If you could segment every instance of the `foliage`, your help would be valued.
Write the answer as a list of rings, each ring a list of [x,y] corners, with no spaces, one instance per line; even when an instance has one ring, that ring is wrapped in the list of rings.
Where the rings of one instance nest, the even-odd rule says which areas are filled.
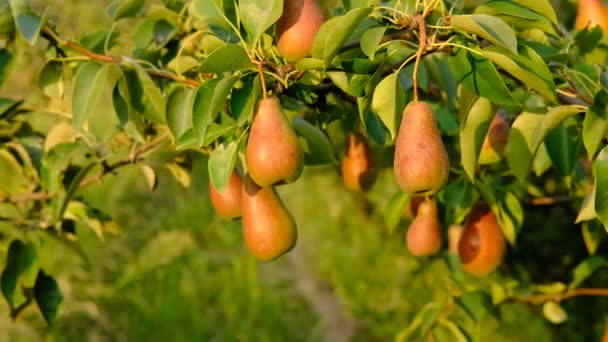
[[[35,304],[49,324],[56,319],[63,297],[47,255],[49,245],[72,251],[79,259],[89,259],[80,239],[82,230],[89,230],[101,241],[117,231],[115,221],[95,204],[92,188],[111,175],[138,171],[152,190],[166,171],[184,187],[192,186],[192,167],[198,153],[207,156],[208,175],[216,188],[223,190],[234,167],[245,170],[244,153],[257,102],[269,94],[278,96],[305,149],[305,166],[327,176],[342,155],[348,134],[356,130],[369,137],[384,177],[366,197],[377,209],[359,219],[366,225],[379,226],[378,213],[384,213],[386,234],[354,235],[361,239],[391,239],[385,252],[377,240],[366,252],[366,240],[342,240],[356,247],[344,246],[326,261],[323,254],[335,247],[323,245],[322,229],[309,234],[320,244],[310,257],[319,262],[320,273],[344,301],[369,296],[343,265],[352,261],[360,272],[390,263],[401,246],[393,240],[407,220],[401,217],[410,199],[395,188],[390,161],[404,106],[418,95],[432,106],[450,157],[451,171],[448,185],[436,195],[443,228],[463,223],[474,202],[489,203],[511,248],[500,271],[480,280],[464,273],[452,253],[412,262],[408,274],[426,270],[407,290],[422,294],[429,285],[437,290],[401,308],[379,308],[388,312],[406,312],[399,332],[369,332],[367,336],[402,339],[425,338],[468,340],[488,337],[478,328],[490,320],[508,325],[513,303],[531,303],[553,324],[567,322],[569,309],[577,310],[567,299],[584,295],[605,296],[608,290],[599,288],[608,265],[605,242],[608,217],[608,169],[606,39],[599,26],[567,31],[548,0],[490,0],[476,7],[461,1],[361,1],[323,2],[327,19],[316,35],[310,56],[291,64],[279,56],[272,27],[283,11],[283,1],[133,0],[112,2],[106,9],[113,25],[65,39],[56,23],[19,0],[0,0],[0,86],[14,72],[25,51],[42,44],[46,50],[35,80],[38,90],[21,98],[0,97],[0,246],[6,258],[0,284],[13,319]],[[155,281],[155,269],[171,265],[198,244],[188,232],[166,231],[151,239],[114,280],[120,289],[146,276]],[[492,118],[499,108],[506,112],[511,127],[503,159],[489,165],[479,165],[479,155]],[[301,204],[296,216],[301,227],[326,206]],[[388,294],[374,291],[364,310],[379,306]],[[275,298],[254,296],[253,305],[274,305]],[[409,286],[389,278],[387,293]],[[284,192],[312,192],[297,182]],[[383,321],[366,317],[364,331]],[[350,248],[365,254],[365,260],[353,260]],[[352,307],[355,316],[361,318],[370,312]],[[595,332],[603,322],[602,317],[592,317]],[[572,244],[572,235],[584,243]],[[561,231],[567,238],[558,242]]]

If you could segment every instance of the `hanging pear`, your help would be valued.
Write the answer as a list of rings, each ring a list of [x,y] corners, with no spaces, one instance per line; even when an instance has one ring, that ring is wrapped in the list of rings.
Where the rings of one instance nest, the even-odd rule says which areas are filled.
[[[210,198],[217,215],[224,219],[229,220],[237,218],[242,216],[242,183],[241,178],[236,169],[234,169],[230,176],[226,187],[223,192],[219,192],[214,186],[210,179],[209,184]]]
[[[496,269],[502,261],[506,247],[506,242],[503,234],[495,215],[487,205],[476,205],[469,214],[466,220],[458,245],[458,252],[460,260],[464,270],[469,273],[478,276],[483,276],[490,273]]]
[[[275,35],[277,39],[278,51],[288,62],[294,62],[310,55],[316,34],[325,20],[322,10],[315,0],[284,0],[283,7],[283,12],[276,24]]]
[[[250,130],[246,153],[247,169],[252,179],[263,188],[282,181],[289,183],[295,181],[303,171],[303,152],[296,134],[283,113],[278,99],[273,97],[261,100]]]
[[[297,228],[294,220],[283,204],[280,198],[273,187],[261,187],[253,181],[251,177],[247,174],[244,178],[243,189],[243,233],[246,244],[254,256],[261,260],[267,261],[275,259],[289,251],[295,246],[297,239]]]
[[[370,151],[369,145],[365,136],[358,133],[350,133],[348,140],[348,145],[347,152],[342,162],[341,166],[343,183],[347,189],[354,191],[366,191],[370,189],[374,182],[376,177],[376,172]]]
[[[505,117],[505,114],[502,110],[497,112],[490,124],[489,128],[481,148],[478,161],[479,164],[490,164],[498,162],[503,157],[510,129],[509,124]]]
[[[440,225],[437,212],[437,207],[435,201],[432,199],[428,198],[419,204],[416,216],[409,227],[406,236],[406,245],[411,254],[415,256],[427,256],[432,255],[438,252],[441,246],[441,240]]]
[[[396,179],[402,190],[411,196],[431,195],[437,192],[446,184],[449,174],[449,157],[441,139],[441,135],[434,117],[432,110],[428,104],[423,102],[410,102],[404,110],[400,127],[396,141],[394,161],[394,168]]]

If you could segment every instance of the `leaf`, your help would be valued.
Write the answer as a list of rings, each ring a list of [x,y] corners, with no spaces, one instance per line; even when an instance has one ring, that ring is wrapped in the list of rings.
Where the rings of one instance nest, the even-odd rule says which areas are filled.
[[[246,51],[242,46],[235,44],[226,44],[214,50],[201,64],[196,70],[196,72],[205,73],[213,73],[218,74],[224,72],[234,71],[246,69],[254,67]]]
[[[560,125],[549,132],[545,138],[545,145],[546,143],[548,153],[554,166],[562,177],[567,177],[572,175],[575,166],[577,162],[578,151],[581,146],[581,139],[578,132],[574,133],[578,125],[575,119],[570,118],[560,123]]]
[[[394,139],[397,133],[400,122],[401,115],[406,104],[405,92],[402,88],[396,73],[392,73],[381,81],[374,90],[371,107],[374,112],[376,112],[384,124],[388,129],[391,135],[391,139]]]
[[[589,158],[593,159],[603,139],[608,131],[608,92],[602,88],[595,96],[593,100],[593,104],[586,113],[583,123],[583,133],[582,131],[583,142]]]
[[[154,190],[156,187],[158,183],[156,175],[156,173],[152,167],[148,165],[140,165],[140,171],[141,169],[143,175],[150,190]]]
[[[548,301],[543,304],[543,315],[551,322],[555,324],[559,324],[565,322],[568,317],[566,311],[557,303],[553,301]]]
[[[471,14],[469,15],[455,15],[451,17],[451,25],[456,29],[482,37],[497,45],[503,46],[515,54],[517,54],[517,40],[515,33],[511,27],[499,18],[484,14]]]
[[[0,148],[0,194],[14,194],[25,193],[30,185],[30,181],[26,177],[23,167],[13,155],[7,150],[3,148]]]
[[[198,146],[198,140],[196,134],[194,131],[194,129],[190,129],[180,136],[177,140],[176,145],[176,149],[180,151],[196,147]]]
[[[555,11],[549,0],[514,0],[515,2],[520,4],[533,10],[541,14],[554,23],[557,24],[557,19]]]
[[[491,0],[476,8],[475,13],[479,13],[492,15],[504,20],[518,31],[522,30],[539,29],[553,35],[557,35],[549,19],[525,6],[509,0]]]
[[[391,234],[397,226],[401,220],[410,200],[410,197],[405,193],[401,191],[397,191],[388,201],[388,202],[384,207],[384,219],[385,223],[388,229]]]
[[[38,74],[37,81],[37,85],[43,92],[47,96],[54,99],[62,99],[64,91],[63,76],[63,63],[55,61],[49,61],[41,68]]]
[[[217,78],[207,82],[200,86],[196,94],[193,107],[193,122],[194,128],[198,141],[198,145],[203,145],[208,127],[225,105],[226,100],[238,78],[233,76],[223,78]]]
[[[22,1],[14,1],[8,1],[10,2],[15,23],[19,32],[20,32],[25,41],[31,46],[35,45],[41,29],[46,23],[46,18],[48,7],[44,12],[41,18],[40,17],[28,9]]]
[[[232,140],[228,143],[224,141],[221,145],[214,149],[209,158],[208,165],[208,170],[210,179],[213,185],[218,192],[222,193],[226,187],[231,174],[235,166],[237,156],[239,141]]]
[[[381,42],[387,27],[373,27],[364,32],[361,37],[360,44],[362,52],[371,59],[373,60],[376,52]]]
[[[495,114],[492,104],[487,98],[479,97],[470,108],[460,133],[461,163],[470,180],[474,183],[476,169],[480,151],[492,120]]]
[[[572,290],[576,288],[581,284],[598,269],[608,266],[608,261],[605,257],[599,256],[591,256],[580,263],[576,266],[572,272],[573,278],[568,287],[569,290]]]
[[[292,126],[297,133],[305,139],[306,145],[304,149],[305,165],[320,165],[337,163],[332,148],[331,144],[326,136],[320,129],[298,116],[294,116],[292,120]]]
[[[214,20],[215,21],[221,21],[222,16],[224,13],[222,4],[222,0],[193,0],[190,4],[189,11],[201,20],[206,21]]]
[[[497,104],[510,105],[517,104],[503,80],[493,64],[485,58],[469,52],[463,49],[456,49],[455,55],[449,59],[452,72],[457,83],[461,83],[469,89],[479,95],[488,99]]]
[[[131,91],[132,95],[137,94],[138,107],[136,106],[143,116],[147,119],[153,122],[162,124],[166,123],[165,108],[165,101],[160,90],[148,74],[141,66],[135,64],[130,67],[136,72],[136,80],[131,79],[131,81],[135,81],[136,83],[131,85],[136,87],[136,91]]]
[[[365,7],[352,10],[343,15],[335,17],[328,20],[321,26],[314,39],[311,56],[315,58],[322,59],[327,63],[332,59],[352,33],[359,25],[372,11],[372,7]]]
[[[146,0],[118,0],[111,3],[108,7],[108,13],[113,20],[115,21],[119,20],[123,18],[134,17],[141,15],[143,11],[146,4]]]
[[[12,63],[14,61],[14,57],[12,53],[6,49],[0,49],[0,86],[2,86],[8,78]]]
[[[58,222],[62,220],[65,211],[69,202],[79,188],[81,182],[84,178],[94,167],[98,165],[97,161],[90,163],[84,167],[80,169],[77,173],[71,180],[66,192],[63,196],[58,196],[56,201],[54,198],[53,205],[53,222]]]
[[[13,113],[24,101],[22,100],[19,101],[8,98],[4,98],[0,97],[0,119],[7,117]]]
[[[356,74],[348,73],[340,71],[328,71],[327,75],[335,85],[346,93],[352,96],[359,97],[364,95],[366,87],[370,79],[370,75]]]
[[[593,173],[595,176],[595,211],[597,216],[604,226],[604,227],[608,229],[608,146],[602,149],[598,155],[593,165]]]
[[[541,123],[544,116],[541,114],[535,114],[526,112],[522,112],[514,121],[510,130],[505,151],[507,161],[516,178],[523,182],[529,173],[530,167],[537,148],[534,143],[534,134],[537,128]]]
[[[8,249],[8,253],[6,259],[6,266],[0,278],[0,284],[3,296],[7,301],[9,305],[13,309],[19,305],[17,301],[16,294],[20,280],[20,276],[24,274],[29,270],[33,269],[36,264],[36,252],[33,246],[29,244],[26,244],[19,240],[13,240]]]
[[[455,323],[450,320],[442,318],[440,318],[439,320],[438,318],[438,323],[446,328],[452,335],[453,339],[452,341],[463,342],[467,342],[472,341],[472,338],[465,333],[462,328]]]
[[[57,283],[53,277],[46,274],[43,270],[39,270],[34,287],[34,297],[39,308],[48,325],[52,324],[56,317],[59,305],[62,301],[63,297]]]
[[[236,121],[236,124],[240,127],[252,121],[257,101],[261,93],[261,82],[258,74],[254,75],[240,80],[244,83],[242,87],[233,89],[230,101],[230,107],[233,117]]]
[[[72,110],[73,114],[72,127],[74,133],[80,132],[84,123],[88,117],[97,107],[98,101],[106,86],[108,86],[107,82],[109,74],[114,65],[110,64],[101,64],[95,61],[91,61],[81,66],[76,74],[74,82],[72,98]]]
[[[524,218],[524,213],[518,198],[515,194],[509,192],[503,195],[499,193],[498,201],[493,207],[493,211],[495,212],[497,220],[508,242],[513,246],[515,246],[516,238],[518,233],[521,229]]]
[[[186,170],[181,166],[176,163],[166,163],[165,165],[173,176],[178,182],[182,187],[187,188],[191,185],[191,177],[187,170]]]
[[[45,154],[42,160],[40,172],[42,181],[47,191],[51,193],[55,193],[63,189],[63,173],[70,163],[73,156],[80,146],[78,143],[70,143],[61,143],[55,146]]]
[[[407,328],[398,333],[395,338],[395,342],[404,342],[406,341],[422,339],[439,316],[442,308],[441,305],[435,302],[430,302],[425,305],[416,315]]]
[[[283,0],[239,0],[239,11],[242,22],[250,36],[250,42],[254,43],[258,41],[259,37],[273,24],[279,19],[283,11]]]
[[[598,220],[593,220],[591,221],[585,222],[581,225],[581,229],[584,242],[588,252],[591,255],[595,255],[601,242],[606,238],[606,232]]]
[[[455,303],[464,310],[465,313],[476,323],[481,323],[484,319],[488,313],[496,316],[496,310],[491,303],[491,299],[487,293],[482,291],[467,291],[461,295],[454,298]]]
[[[450,222],[456,224],[462,223],[468,214],[475,200],[475,190],[472,184],[465,179],[461,179],[461,180],[449,182],[446,186],[443,193],[445,204],[452,210],[448,211],[449,218],[446,218],[446,222]]]
[[[586,221],[592,220],[598,217],[595,210],[596,187],[594,184],[592,191],[587,194],[583,200],[581,207],[576,218],[575,223],[576,224]]]
[[[192,128],[192,111],[196,92],[194,89],[182,87],[181,86],[175,88],[169,96],[166,106],[167,119],[167,123],[174,137],[177,138],[184,134],[187,131]]]

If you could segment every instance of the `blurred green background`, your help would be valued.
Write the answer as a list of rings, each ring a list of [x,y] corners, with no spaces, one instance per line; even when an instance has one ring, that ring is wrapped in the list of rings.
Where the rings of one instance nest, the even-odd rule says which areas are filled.
[[[81,251],[69,250],[59,244],[44,246],[42,258],[45,270],[57,276],[64,298],[57,322],[48,328],[34,306],[29,307],[14,322],[10,319],[6,303],[0,301],[0,340],[17,341],[143,340],[184,341],[216,340],[221,341],[383,341],[390,340],[406,329],[423,306],[432,300],[450,306],[448,299],[454,289],[445,256],[428,259],[416,259],[407,254],[404,244],[405,223],[393,232],[387,232],[382,219],[382,209],[396,188],[391,170],[384,170],[370,193],[365,197],[345,191],[335,168],[309,168],[298,182],[280,187],[279,192],[298,223],[299,241],[295,250],[275,261],[268,263],[258,262],[247,251],[242,238],[240,221],[226,223],[215,216],[208,197],[207,157],[195,155],[191,188],[183,189],[167,171],[160,171],[158,189],[150,191],[139,168],[129,167],[82,192],[82,197],[113,217],[117,223],[115,234],[107,234],[102,242],[89,228],[76,227]],[[572,316],[570,320],[557,327],[543,319],[540,307],[514,303],[499,306],[500,321],[487,315],[471,337],[480,341],[534,341],[585,340],[590,336],[599,336],[598,316],[587,317],[583,314],[598,307],[593,299],[580,298],[566,308]],[[49,16],[64,36],[74,36],[111,23],[104,10],[109,1],[37,1],[32,4],[39,9],[49,6]],[[33,91],[36,64],[41,63],[44,44],[37,46],[22,57],[0,95],[21,98]],[[118,29],[128,30],[133,23],[126,21]],[[525,251],[514,256],[526,260]],[[571,21],[571,10],[563,20]],[[541,214],[537,223],[547,219]],[[543,267],[535,269],[542,275]]]

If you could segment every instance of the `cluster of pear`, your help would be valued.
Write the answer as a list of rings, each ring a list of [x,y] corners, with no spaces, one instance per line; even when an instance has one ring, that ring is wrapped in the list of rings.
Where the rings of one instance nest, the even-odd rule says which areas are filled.
[[[234,219],[242,216],[243,235],[247,246],[254,256],[262,260],[273,260],[292,249],[295,245],[297,238],[297,230],[295,221],[282,202],[275,189],[276,184],[294,182],[303,171],[303,153],[296,135],[283,113],[278,98],[272,97],[260,101],[251,128],[246,152],[247,172],[242,180],[237,171],[233,171],[223,192],[218,192],[210,180],[210,195],[213,207],[219,216],[226,219]]]
[[[396,143],[394,162],[394,172],[400,188],[411,197],[405,214],[413,218],[406,234],[406,246],[413,256],[429,256],[437,253],[442,248],[441,226],[438,215],[437,205],[432,196],[446,184],[449,174],[449,159],[432,110],[429,105],[423,102],[411,102],[405,107]],[[451,226],[448,230],[448,250],[458,255],[464,270],[472,275],[483,276],[495,270],[501,264],[506,248],[505,240],[495,215],[486,204],[477,204],[471,210],[463,226]],[[509,126],[504,114],[498,111],[491,123],[481,149],[479,164],[494,163],[502,158],[509,131]]]
[[[366,191],[372,187],[377,175],[369,144],[366,137],[359,133],[351,133],[348,137],[348,141],[346,153],[342,161],[341,166],[342,179],[345,187],[350,190],[355,192]]]

